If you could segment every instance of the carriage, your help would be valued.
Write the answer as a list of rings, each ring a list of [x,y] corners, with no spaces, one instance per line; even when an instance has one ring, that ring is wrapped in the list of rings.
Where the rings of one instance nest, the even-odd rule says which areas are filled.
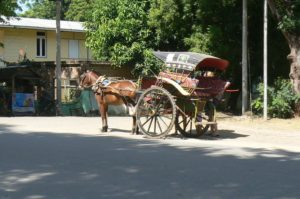
[[[221,59],[208,55],[189,52],[154,52],[155,56],[164,62],[164,70],[154,77],[145,77],[140,80],[139,85],[139,91],[140,95],[137,102],[135,111],[138,127],[142,133],[150,137],[156,137],[158,138],[167,136],[171,131],[175,130],[175,133],[180,132],[183,136],[196,138],[202,135],[210,129],[212,133],[217,131],[216,111],[215,104],[221,97],[229,84],[227,81],[221,79],[220,74],[225,71],[229,63],[227,60]]]
[[[187,137],[198,137],[202,135],[210,129],[212,133],[217,131],[216,111],[215,104],[222,96],[224,92],[229,85],[229,82],[222,80],[220,74],[225,71],[229,63],[227,60],[222,59],[208,55],[189,52],[154,52],[155,56],[164,62],[164,69],[159,74],[152,77],[144,77],[140,79],[138,85],[129,80],[110,81],[104,76],[99,75],[93,71],[88,71],[81,75],[80,88],[89,89],[93,90],[99,109],[102,120],[102,132],[107,132],[108,128],[107,117],[108,106],[125,104],[129,108],[134,106],[132,113],[133,120],[132,133],[137,133],[139,129],[144,134],[150,137],[165,137],[173,130]]]

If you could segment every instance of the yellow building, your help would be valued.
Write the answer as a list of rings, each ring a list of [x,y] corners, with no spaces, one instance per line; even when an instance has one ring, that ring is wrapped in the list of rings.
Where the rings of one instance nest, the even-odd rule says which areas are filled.
[[[46,108],[50,104],[54,105],[56,91],[55,84],[56,38],[56,21],[52,20],[32,18],[9,18],[6,23],[0,23],[0,43],[4,45],[0,45],[0,90],[6,90],[6,98],[2,100],[6,107],[6,111],[2,111],[2,116],[11,106],[11,100],[16,93],[29,94],[33,95],[37,104],[42,104],[41,108],[37,108],[36,114],[50,113],[51,111]],[[85,34],[82,22],[60,21],[61,30],[61,59],[62,67],[61,80],[62,102],[66,103],[70,103],[74,102],[74,93],[78,86],[80,74],[87,69],[91,69],[96,70],[99,74],[103,74],[113,77],[132,78],[130,66],[115,69],[107,62],[96,61],[92,59],[92,53],[85,45]],[[46,103],[42,103],[43,95],[45,91],[49,99]],[[0,116],[1,114],[1,94],[0,96]]]
[[[11,18],[5,23],[0,23],[0,41],[4,46],[0,48],[0,59],[9,62],[21,62],[25,55],[29,61],[36,62],[41,62],[56,61],[56,21],[52,20],[31,18]],[[62,61],[74,60],[85,61],[89,61],[91,58],[91,54],[85,45],[85,34],[82,22],[61,21],[61,55]]]
[[[56,21],[52,20],[32,18],[10,18],[4,23],[0,23],[0,86],[2,86],[2,90],[7,90],[6,104],[13,104],[15,96],[22,95],[34,96],[36,101],[40,101],[42,93],[46,91],[49,98],[47,104],[55,100],[55,72],[56,50]],[[91,54],[85,45],[85,34],[82,22],[60,21],[61,31],[61,50],[62,72],[61,80],[62,92],[62,100],[66,102],[71,101],[71,90],[77,89],[81,67],[89,67],[91,62]],[[9,110],[12,105],[6,105]],[[49,112],[47,109],[43,112]],[[14,111],[14,106],[11,110]]]

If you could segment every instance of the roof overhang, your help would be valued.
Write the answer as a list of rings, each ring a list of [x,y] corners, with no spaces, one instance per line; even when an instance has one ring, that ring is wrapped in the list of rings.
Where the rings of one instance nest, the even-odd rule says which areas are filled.
[[[4,18],[6,19],[6,23],[0,23],[0,27],[5,28],[28,29],[39,30],[46,30],[55,31],[56,29],[56,20],[43,19],[33,18],[26,18],[18,17],[16,18]],[[82,22],[68,21],[64,21],[62,20],[60,21],[61,31],[70,32],[85,32],[84,27]]]
[[[0,79],[3,80],[7,80],[5,81],[12,79],[14,76],[14,78],[23,79],[41,79],[41,77],[36,73],[34,71],[31,66],[23,65],[18,65],[14,66],[10,66],[2,68],[0,68]]]

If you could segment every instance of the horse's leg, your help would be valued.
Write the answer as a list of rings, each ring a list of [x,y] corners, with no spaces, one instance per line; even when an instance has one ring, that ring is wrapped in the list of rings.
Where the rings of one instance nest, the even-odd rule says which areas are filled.
[[[105,103],[104,98],[104,96],[96,94],[95,96],[96,98],[99,109],[100,115],[101,115],[102,123],[102,127],[101,132],[107,132],[108,128],[107,121],[107,106],[109,106]]]
[[[132,116],[133,121],[132,130],[132,134],[139,134],[138,125],[137,127],[136,120],[136,116],[134,116],[136,115]]]
[[[100,111],[102,122],[102,130],[100,131],[104,132],[107,132],[108,128],[107,121],[107,105],[103,103],[101,103],[100,106]]]

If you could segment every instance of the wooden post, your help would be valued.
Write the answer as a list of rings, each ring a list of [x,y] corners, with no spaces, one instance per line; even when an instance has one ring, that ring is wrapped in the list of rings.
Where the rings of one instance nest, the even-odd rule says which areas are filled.
[[[248,63],[247,56],[248,53],[247,52],[248,47],[247,42],[247,34],[248,30],[247,15],[247,0],[243,0],[243,22],[242,41],[242,115],[245,115],[245,113],[248,109],[248,72],[247,67]]]
[[[60,28],[61,4],[61,0],[56,0],[56,115],[61,115],[61,37]]]
[[[267,107],[268,109],[267,88],[268,84],[267,83],[268,79],[267,72],[268,74],[267,65],[267,34],[268,26],[267,9],[267,0],[264,0],[264,34],[263,32],[264,38],[264,51],[263,49],[264,55],[263,61],[264,75],[264,105],[263,116],[264,120],[267,120]]]

